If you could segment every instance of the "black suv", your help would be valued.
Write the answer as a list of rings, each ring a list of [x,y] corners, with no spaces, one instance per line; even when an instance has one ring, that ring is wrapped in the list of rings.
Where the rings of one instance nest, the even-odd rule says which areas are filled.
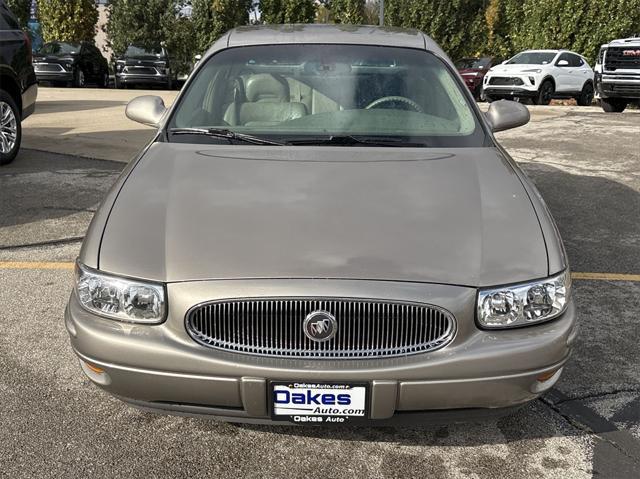
[[[20,122],[34,112],[37,93],[37,82],[32,63],[31,41],[27,34],[21,29],[17,20],[5,4],[4,0],[0,0],[0,165],[9,163],[15,158],[20,147],[22,130]]]
[[[117,88],[125,88],[129,85],[158,85],[169,89],[173,88],[174,79],[168,54],[165,48],[161,47],[146,48],[138,45],[130,45],[122,56],[117,59],[115,79]]]
[[[43,45],[41,49],[34,55],[34,66],[38,81],[46,81],[55,84],[63,84],[80,88],[84,87],[86,83],[94,83],[103,88],[108,86],[109,80],[108,62],[96,46],[88,42],[75,43],[63,42],[50,42]]]

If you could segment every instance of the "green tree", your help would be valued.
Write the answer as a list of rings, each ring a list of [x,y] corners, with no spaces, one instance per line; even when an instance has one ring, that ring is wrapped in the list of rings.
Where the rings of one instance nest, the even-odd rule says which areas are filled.
[[[107,34],[108,41],[116,56],[122,55],[130,44],[142,45],[148,48],[165,45],[170,55],[172,68],[177,74],[188,73],[197,50],[197,44],[194,34],[194,22],[189,18],[179,15],[180,9],[185,3],[179,0],[147,0],[143,1],[129,0],[111,0],[109,4],[108,21],[105,30]]]
[[[510,32],[514,51],[529,48],[566,48],[582,54],[592,61],[596,58],[600,45],[616,38],[627,37],[640,31],[640,0],[593,0],[586,2],[579,0],[522,0],[520,26]]]
[[[249,13],[253,7],[253,0],[192,0],[192,18],[198,51],[203,52],[207,50],[215,40],[217,40],[222,34],[237,26],[249,24]]]
[[[416,28],[431,36],[453,59],[476,54],[486,41],[486,25],[485,14],[486,0],[451,0],[447,1],[435,0],[386,0],[385,25]]]
[[[191,69],[195,55],[199,53],[197,46],[197,42],[194,36],[194,25],[192,19],[186,17],[178,16],[169,21],[165,26],[166,46],[171,58],[172,68],[178,74],[188,74]]]
[[[108,8],[108,18],[105,30],[109,45],[117,56],[123,54],[127,47],[133,43],[148,47],[153,47],[167,41],[167,31],[171,29],[177,16],[177,0],[147,0],[143,1],[129,0],[110,0]]]
[[[486,43],[478,42],[479,52],[507,57],[525,49],[540,48],[550,49],[565,48],[578,52],[591,61],[595,60],[601,44],[607,43],[613,39],[626,37],[640,31],[640,0],[591,0],[587,2],[580,0],[490,0],[485,11],[485,29]]]
[[[379,16],[380,0],[373,0],[371,1],[367,1],[364,10],[363,17],[363,23],[370,25],[379,25]]]
[[[98,18],[98,12],[96,6],[95,0],[39,0],[39,19],[42,26],[43,37],[46,42],[53,41],[65,41],[70,42],[93,41],[96,31],[96,25]]]
[[[313,23],[316,15],[316,5],[314,0],[261,0],[259,4],[261,15],[261,20],[267,23],[273,24],[290,23]]]
[[[363,24],[365,17],[365,10],[366,0],[331,0],[330,4],[330,8],[334,22],[336,23],[353,24]]]
[[[30,17],[30,10],[31,0],[6,0],[7,5],[17,18],[22,28],[25,28]]]

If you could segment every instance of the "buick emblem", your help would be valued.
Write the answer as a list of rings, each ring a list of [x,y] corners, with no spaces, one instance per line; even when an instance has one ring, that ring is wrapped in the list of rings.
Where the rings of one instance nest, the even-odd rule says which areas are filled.
[[[310,339],[317,342],[324,342],[333,338],[337,331],[337,320],[330,312],[318,310],[320,311],[315,311],[306,316],[303,325],[303,330],[306,336]]]

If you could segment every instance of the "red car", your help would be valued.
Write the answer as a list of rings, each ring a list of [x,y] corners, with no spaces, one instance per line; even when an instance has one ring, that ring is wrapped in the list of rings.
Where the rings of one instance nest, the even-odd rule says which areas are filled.
[[[476,100],[480,100],[482,96],[482,89],[483,79],[489,69],[500,62],[494,57],[481,57],[479,58],[464,58],[455,62],[455,65],[464,80],[466,85],[472,93]]]

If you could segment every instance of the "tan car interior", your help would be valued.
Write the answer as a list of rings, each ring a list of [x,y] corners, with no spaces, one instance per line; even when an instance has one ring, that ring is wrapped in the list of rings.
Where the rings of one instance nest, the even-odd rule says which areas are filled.
[[[293,78],[267,73],[243,74],[234,81],[234,101],[229,104],[224,115],[224,121],[230,125],[253,126],[270,126],[307,115],[340,110],[339,104],[305,84]]]

